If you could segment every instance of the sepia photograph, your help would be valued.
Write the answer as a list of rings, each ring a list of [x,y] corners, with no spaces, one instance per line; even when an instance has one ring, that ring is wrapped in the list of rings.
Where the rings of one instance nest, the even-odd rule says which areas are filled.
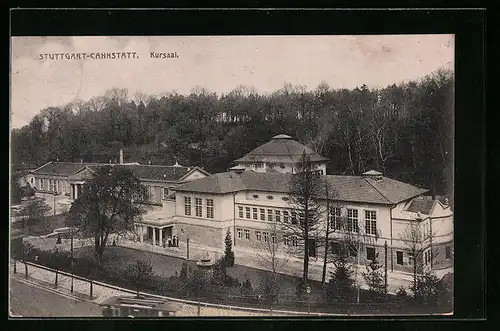
[[[9,287],[10,318],[116,318],[356,316],[415,316],[452,315],[454,311],[454,174],[455,36],[451,34],[371,35],[128,36],[11,36]]]

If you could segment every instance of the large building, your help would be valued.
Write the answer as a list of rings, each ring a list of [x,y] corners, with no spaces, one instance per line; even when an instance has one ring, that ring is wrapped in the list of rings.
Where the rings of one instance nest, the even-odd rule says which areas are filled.
[[[257,250],[265,241],[274,240],[289,246],[288,253],[293,254],[300,251],[297,246],[305,245],[295,235],[286,233],[300,217],[300,213],[291,202],[288,190],[291,174],[265,173],[247,171],[239,173],[231,172],[213,174],[204,178],[178,186],[175,190],[175,199],[165,208],[169,210],[170,219],[168,232],[176,234],[182,238],[189,237],[193,244],[215,248],[222,251],[224,247],[224,238],[228,229],[234,234],[234,244],[236,249]],[[334,189],[336,202],[330,209],[331,233],[327,249],[335,249],[336,239],[343,235],[337,226],[337,220],[341,218],[347,219],[348,229],[351,235],[360,236],[363,246],[359,253],[359,261],[364,263],[378,256],[379,261],[384,261],[385,255],[384,245],[387,241],[389,267],[393,270],[411,270],[412,256],[403,240],[404,232],[412,225],[416,225],[423,234],[422,245],[426,247],[423,257],[428,268],[444,268],[450,266],[452,260],[453,224],[451,208],[437,200],[430,200],[422,195],[429,191],[382,176],[378,173],[372,171],[359,176],[322,176]],[[318,228],[309,235],[309,255],[313,258],[322,258],[325,247],[324,240],[327,213],[325,212]],[[326,192],[322,192],[322,205],[326,207]],[[285,231],[273,231],[273,224],[279,224],[278,228]]]
[[[97,169],[104,166],[123,167],[129,168],[147,189],[147,196],[145,200],[150,204],[162,206],[162,203],[171,192],[172,188],[184,183],[207,176],[209,173],[202,169],[197,167],[188,167],[180,165],[177,163],[171,166],[153,165],[142,165],[136,162],[128,163],[123,163],[123,155],[120,151],[120,162],[107,164],[105,163],[91,163],[53,162],[49,162],[31,171],[25,176],[28,184],[40,193],[47,193],[67,196],[69,201],[77,199],[82,186],[90,178],[95,175]]]
[[[256,148],[241,158],[234,161],[237,164],[231,170],[251,170],[257,172],[273,172],[289,174],[293,174],[297,172],[296,165],[300,160],[301,156],[305,152],[316,171],[322,175],[326,174],[326,162],[329,160],[319,155],[310,148],[294,140],[290,136],[283,134],[273,136],[272,140]]]

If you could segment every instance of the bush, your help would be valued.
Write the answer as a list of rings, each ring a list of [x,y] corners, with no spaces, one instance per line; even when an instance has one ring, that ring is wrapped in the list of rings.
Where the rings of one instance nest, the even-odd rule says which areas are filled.
[[[353,275],[352,277],[353,272],[349,265],[346,261],[343,260],[338,262],[335,271],[331,273],[331,277],[329,281],[326,285],[325,293],[327,302],[349,302],[354,300],[356,289],[354,282]]]
[[[232,250],[232,239],[230,230],[228,229],[226,234],[225,243],[225,254],[223,259],[223,263],[228,267],[232,267],[234,264],[235,259],[234,254]]]
[[[407,298],[408,294],[406,290],[402,285],[398,290],[397,289],[396,296],[399,298]]]

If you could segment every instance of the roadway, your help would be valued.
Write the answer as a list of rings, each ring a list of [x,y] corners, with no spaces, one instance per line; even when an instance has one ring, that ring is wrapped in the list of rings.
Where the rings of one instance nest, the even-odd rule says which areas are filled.
[[[51,290],[35,284],[27,283],[22,280],[11,278],[10,285],[10,308],[11,316],[34,317],[101,317],[102,308],[96,304],[89,303],[80,301],[64,294],[59,294]]]

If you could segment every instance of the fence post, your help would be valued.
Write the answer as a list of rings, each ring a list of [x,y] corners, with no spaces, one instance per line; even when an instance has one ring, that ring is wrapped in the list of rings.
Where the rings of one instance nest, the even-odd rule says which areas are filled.
[[[27,261],[24,261],[25,267],[25,279],[29,278],[28,277],[28,266],[26,262]]]
[[[92,300],[93,297],[93,282],[94,281],[90,280],[90,296]]]
[[[57,289],[58,283],[58,269],[56,269],[55,278],[55,286]]]

